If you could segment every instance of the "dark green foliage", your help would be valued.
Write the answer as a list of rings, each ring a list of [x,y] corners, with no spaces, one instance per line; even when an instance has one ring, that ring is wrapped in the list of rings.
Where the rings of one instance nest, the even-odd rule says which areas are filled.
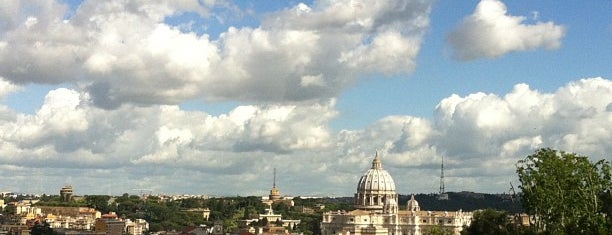
[[[609,212],[610,201],[608,197],[612,186],[611,173],[612,168],[609,161],[602,160],[595,163],[590,162],[587,157],[550,149],[541,149],[517,163],[517,171],[521,185],[519,187],[523,193],[522,199],[524,207],[529,214],[534,215],[536,220],[535,225],[536,229],[552,234],[612,234],[612,223]]]
[[[468,235],[474,235],[497,234],[502,235],[511,233],[507,230],[513,226],[509,226],[509,223],[506,212],[500,212],[490,209],[485,210],[475,212],[471,223],[469,227],[464,230],[461,234]]]
[[[294,230],[296,232],[303,232],[303,233],[308,235],[315,234],[319,234],[321,233],[320,224],[322,220],[322,217],[320,213],[310,214],[306,214],[294,212],[292,212],[290,216],[294,219],[297,219],[301,220],[300,224],[295,227]]]
[[[53,235],[55,234],[53,230],[48,223],[44,222],[40,223],[36,223],[31,229],[30,234],[33,235]]]
[[[276,225],[274,226],[282,226],[283,224],[283,222],[279,219],[277,219],[274,224]]]
[[[465,228],[461,233],[463,235],[482,235],[495,234],[499,235],[528,234],[533,234],[530,229],[531,228],[521,226],[517,224],[512,223],[511,219],[506,212],[498,211],[491,209],[485,209],[487,210],[476,211],[469,227]]]
[[[415,198],[421,206],[421,210],[442,211],[455,211],[459,210],[468,211],[473,211],[485,208],[489,208],[502,211],[506,211],[510,213],[518,213],[523,212],[519,197],[521,195],[515,195],[518,197],[513,199],[513,195],[505,194],[490,194],[470,192],[446,192],[449,196],[450,200],[437,200],[437,194],[414,194]],[[411,195],[399,195],[399,202],[401,206],[405,206]]]
[[[4,207],[3,214],[8,215],[14,215],[16,212],[16,207],[14,205],[10,204]]]
[[[250,226],[257,227],[262,227],[267,226],[269,221],[268,222],[267,218],[263,218],[263,219],[256,221],[255,221],[250,224]]]
[[[432,228],[424,233],[426,235],[451,235],[453,234],[452,231],[449,230],[441,227],[442,226],[436,226]]]
[[[86,195],[85,198],[85,202],[88,207],[96,209],[103,213],[108,213],[116,210],[116,205],[112,206],[109,202],[111,198],[111,196],[103,195]]]

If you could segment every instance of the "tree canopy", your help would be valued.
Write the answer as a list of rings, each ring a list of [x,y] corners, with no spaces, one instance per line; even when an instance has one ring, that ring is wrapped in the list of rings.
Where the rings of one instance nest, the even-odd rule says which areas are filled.
[[[612,184],[611,175],[611,165],[609,161],[601,160],[593,163],[585,156],[546,148],[538,150],[517,163],[517,171],[520,183],[519,187],[522,191],[522,203],[527,213],[534,216],[536,229],[552,234],[612,234],[612,222],[609,212],[610,203],[609,196]]]
[[[465,228],[461,233],[463,235],[482,235],[495,234],[499,235],[522,234],[532,234],[530,229],[517,224],[512,223],[507,213],[503,211],[499,211],[492,209],[486,209],[474,212],[473,218],[471,223],[469,227]]]

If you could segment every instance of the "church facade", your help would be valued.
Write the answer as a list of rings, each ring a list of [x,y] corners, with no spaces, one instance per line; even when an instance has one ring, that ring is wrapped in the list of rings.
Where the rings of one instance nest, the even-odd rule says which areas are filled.
[[[472,212],[456,211],[452,212],[442,211],[421,211],[418,203],[412,195],[405,209],[399,208],[398,197],[393,179],[389,173],[383,169],[381,161],[377,153],[372,162],[372,167],[363,174],[357,185],[357,191],[354,197],[356,210],[350,211],[333,211],[324,213],[321,225],[321,235],[334,235],[338,234],[349,235],[415,235],[426,234],[433,229],[443,229],[458,235],[464,227],[470,224],[472,217]]]

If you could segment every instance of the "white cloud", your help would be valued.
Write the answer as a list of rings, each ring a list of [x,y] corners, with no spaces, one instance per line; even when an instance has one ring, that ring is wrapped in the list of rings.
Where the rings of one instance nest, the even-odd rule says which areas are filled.
[[[477,94],[464,97],[452,96],[442,101],[436,110],[436,130],[443,134],[435,139],[439,151],[460,162],[478,158],[482,163],[475,164],[495,163],[490,167],[498,167],[500,174],[513,172],[514,162],[541,147],[551,147],[587,155],[595,159],[605,158],[611,147],[606,141],[612,131],[609,127],[612,121],[612,114],[605,109],[612,97],[612,81],[600,78],[591,78],[573,82],[551,94],[543,93],[531,89],[525,84],[517,84],[514,89],[503,97],[493,94]]]
[[[9,94],[22,90],[22,88],[8,81],[7,81],[2,77],[0,77],[0,98],[4,98],[5,97]]]
[[[533,24],[524,24],[526,17],[522,16],[514,16],[507,14],[507,10],[505,4],[498,0],[482,0],[477,6],[473,14],[465,18],[449,36],[448,40],[454,51],[453,57],[462,60],[472,60],[482,58],[492,58],[499,57],[509,52],[531,50],[539,48],[552,49],[558,49],[561,45],[561,40],[564,36],[566,30],[564,26],[554,24],[553,22],[540,22]]]
[[[236,157],[241,152],[267,152],[271,154],[289,154],[295,151],[326,148],[330,143],[330,135],[327,124],[335,116],[334,101],[324,103],[306,104],[300,106],[290,105],[241,106],[236,108],[227,115],[213,116],[200,112],[186,112],[175,106],[138,107],[128,106],[113,110],[99,109],[92,105],[88,97],[73,90],[61,88],[52,91],[45,97],[45,102],[34,115],[20,114],[14,119],[2,120],[1,126],[4,156],[15,156],[1,160],[7,164],[26,164],[39,161],[48,163],[52,166],[64,164],[68,167],[72,165],[86,166],[94,168],[128,164],[169,164],[178,163],[188,167],[205,166],[198,162],[202,152],[236,152]],[[20,163],[17,159],[22,156],[29,160]],[[205,167],[216,167],[210,164]]]
[[[175,1],[85,1],[67,19],[68,7],[52,0],[38,0],[25,5],[16,0],[10,0],[0,14],[7,22],[0,29],[0,61],[0,76],[15,83],[43,83],[47,84],[72,83],[89,93],[97,107],[114,109],[125,103],[143,105],[176,104],[188,99],[194,99],[290,102],[310,100],[325,100],[334,97],[364,73],[378,73],[393,74],[411,72],[415,67],[415,59],[420,47],[422,37],[428,26],[431,2],[406,0],[369,2],[365,4],[352,1],[316,1],[311,7],[304,4],[266,15],[258,27],[231,27],[214,40],[207,34],[199,35],[180,26],[167,25],[163,19],[187,12],[194,12],[203,17],[216,17],[211,8],[236,8],[227,2]]]
[[[0,178],[4,181],[16,180],[36,182],[26,187],[16,184],[6,185],[18,190],[36,190],[38,186],[52,193],[67,182],[86,193],[128,192],[133,188],[152,188],[157,192],[177,192],[244,195],[249,194],[265,195],[270,186],[271,168],[279,169],[281,190],[289,194],[350,195],[358,178],[369,166],[375,150],[382,156],[385,168],[391,172],[401,193],[430,192],[437,190],[440,160],[445,157],[447,190],[463,190],[497,192],[507,189],[508,182],[515,179],[514,163],[539,147],[550,147],[591,156],[594,160],[604,158],[612,149],[608,140],[612,137],[612,113],[610,109],[612,97],[612,81],[602,78],[589,78],[572,82],[552,93],[545,93],[532,89],[526,84],[518,84],[505,95],[477,93],[464,96],[452,95],[440,101],[432,120],[408,116],[390,116],[383,118],[363,129],[333,132],[328,126],[337,113],[334,101],[285,105],[243,105],[223,114],[214,116],[200,111],[186,111],[172,105],[141,107],[127,104],[111,111],[95,107],[87,94],[64,88],[51,91],[35,114],[14,114],[0,119]]]

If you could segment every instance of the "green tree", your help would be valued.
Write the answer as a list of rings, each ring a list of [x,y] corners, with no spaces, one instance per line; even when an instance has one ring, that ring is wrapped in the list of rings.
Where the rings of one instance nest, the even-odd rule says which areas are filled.
[[[283,224],[283,222],[279,219],[278,218],[275,222],[275,226],[282,226]]]
[[[111,211],[111,207],[110,206],[109,201],[111,197],[106,195],[86,195],[85,198],[85,203],[90,207],[98,210],[102,212],[103,213],[107,213]]]
[[[460,233],[463,235],[476,235],[497,234],[501,235],[508,234],[516,234],[516,230],[513,224],[511,224],[506,212],[497,211],[492,209],[488,209],[484,210],[475,212],[470,226],[465,229]]]
[[[612,234],[612,222],[602,198],[604,194],[609,193],[612,185],[611,174],[611,165],[609,161],[601,160],[595,163],[590,162],[587,157],[546,148],[538,150],[517,163],[517,171],[519,178],[523,205],[526,212],[534,216],[536,229],[551,234]]]
[[[265,217],[259,221],[259,223],[260,221],[259,226],[267,226],[269,223],[268,219],[266,218],[268,217]]]
[[[10,204],[8,205],[6,205],[3,211],[4,214],[8,215],[12,215],[16,214],[16,207],[14,205]]]
[[[426,231],[425,232],[426,235],[451,235],[453,234],[450,230],[446,229],[441,226],[438,225],[433,227],[430,230]]]
[[[31,229],[30,234],[33,235],[53,235],[54,233],[53,229],[50,226],[47,222],[40,222],[42,223],[37,222]]]

